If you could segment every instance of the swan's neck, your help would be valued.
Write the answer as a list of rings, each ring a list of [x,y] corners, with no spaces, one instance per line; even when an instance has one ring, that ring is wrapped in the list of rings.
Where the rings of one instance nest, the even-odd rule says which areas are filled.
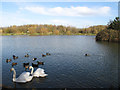
[[[16,72],[17,71],[13,70],[14,74],[13,72],[13,81],[17,80],[16,79]]]
[[[32,66],[31,74],[32,76],[34,68]]]

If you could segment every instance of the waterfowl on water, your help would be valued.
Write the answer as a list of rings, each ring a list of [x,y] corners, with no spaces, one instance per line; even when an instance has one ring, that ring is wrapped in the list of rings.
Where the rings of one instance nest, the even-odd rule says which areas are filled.
[[[13,66],[17,65],[17,63],[12,63],[12,67]]]
[[[24,66],[26,70],[27,69],[29,68],[29,65],[26,65]]]
[[[47,74],[45,74],[44,69],[40,68],[39,68],[33,73],[34,68],[31,66],[30,65],[29,70],[32,69],[31,71],[31,75],[33,75],[33,77],[45,77],[49,75]]]
[[[27,55],[26,53],[25,57],[29,57],[28,53]]]
[[[42,54],[42,57],[46,57],[46,55]]]
[[[7,63],[13,61],[10,59],[6,59],[6,61]]]
[[[13,59],[18,59],[18,56],[13,55]]]
[[[23,72],[17,79],[16,76],[16,72],[14,68],[12,68],[9,70],[14,72],[13,75],[13,82],[21,83],[25,83],[28,82],[32,80],[33,76],[30,75],[30,72]],[[32,72],[32,71],[31,70],[31,72]]]
[[[38,64],[36,64],[32,63],[33,68],[34,67],[38,67]]]
[[[89,54],[85,54],[85,56],[89,56]]]
[[[16,55],[13,55],[13,59],[15,56]]]
[[[29,63],[23,63],[23,66],[29,65]]]
[[[37,58],[33,58],[33,62],[35,60],[37,60]]]
[[[44,62],[38,61],[36,62],[40,65],[44,65]]]
[[[50,53],[46,53],[46,55],[52,55]]]

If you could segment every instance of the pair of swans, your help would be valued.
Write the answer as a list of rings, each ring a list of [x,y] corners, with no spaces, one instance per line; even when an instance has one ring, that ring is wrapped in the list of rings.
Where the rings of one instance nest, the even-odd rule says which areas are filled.
[[[31,72],[23,72],[18,78],[16,78],[16,72],[14,68],[11,68],[11,71],[15,72],[13,73],[13,82],[24,83],[31,81],[33,77],[45,77],[45,76],[48,76],[48,74],[45,74],[44,69],[38,68],[33,74],[34,68],[31,66],[29,67],[29,70],[31,70]],[[32,70],[31,70],[32,69]]]

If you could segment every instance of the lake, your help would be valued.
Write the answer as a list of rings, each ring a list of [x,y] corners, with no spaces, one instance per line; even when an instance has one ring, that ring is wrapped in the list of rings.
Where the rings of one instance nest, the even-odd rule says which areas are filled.
[[[2,84],[9,87],[16,88],[105,88],[118,87],[118,46],[120,46],[120,44],[116,43],[108,42],[96,42],[95,40],[95,36],[81,36],[78,35],[74,36],[0,36],[0,40],[2,37]],[[21,73],[25,71],[23,64],[24,63],[30,62],[31,66],[31,63],[35,63],[38,61],[44,61],[45,65],[40,65],[39,67],[43,68],[48,75],[47,77],[43,78],[33,78],[32,81],[25,84],[14,83],[12,80],[13,76],[13,72],[9,72],[12,67],[11,63],[13,62],[17,62],[18,64],[14,67],[16,71],[18,77]],[[45,54],[47,52],[51,53],[51,56],[42,57],[41,54]],[[16,55],[20,58],[13,60],[11,55]],[[6,58],[11,58],[12,62],[11,62],[7,63],[6,62]],[[27,58],[23,56],[26,54],[28,54],[27,53],[31,56]],[[31,60],[35,57],[38,58],[36,61]],[[91,56],[85,56],[86,53],[90,55]],[[36,69],[38,68],[33,68]]]

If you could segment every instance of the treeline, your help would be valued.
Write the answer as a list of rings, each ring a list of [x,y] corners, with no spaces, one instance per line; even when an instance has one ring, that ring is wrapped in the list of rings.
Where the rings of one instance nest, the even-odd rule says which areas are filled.
[[[24,25],[18,26],[14,25],[9,27],[1,27],[2,33],[4,35],[11,34],[15,35],[18,34],[23,35],[21,34],[25,35],[23,34],[27,35],[25,34],[30,35],[80,35],[84,34],[82,35],[87,34],[85,35],[89,34],[93,34],[95,35],[99,32],[105,29],[106,27],[107,29],[107,25],[89,26],[91,27],[85,28],[78,28],[69,26],[57,25],[59,26],[53,25],[48,25],[46,24],[42,25],[34,24],[30,24],[28,25]]]
[[[113,21],[111,20],[108,24],[107,28],[102,31],[99,32],[96,36],[96,40],[99,41],[107,41],[120,42],[120,18],[118,17],[116,17]]]

